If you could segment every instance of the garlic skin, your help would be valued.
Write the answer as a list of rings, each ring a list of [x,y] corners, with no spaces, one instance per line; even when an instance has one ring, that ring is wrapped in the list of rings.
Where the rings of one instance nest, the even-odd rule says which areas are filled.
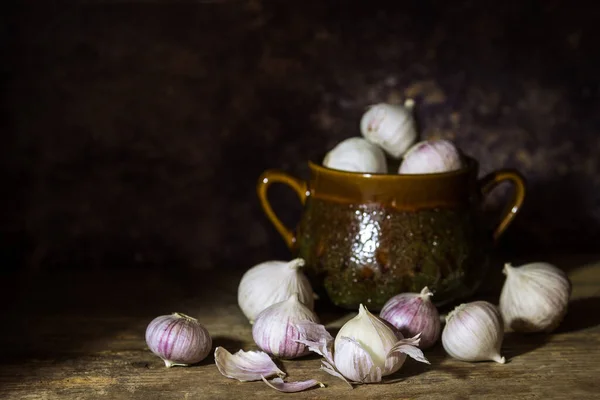
[[[270,306],[261,312],[257,317],[253,326],[252,332],[253,338],[258,347],[265,352],[276,357],[284,359],[291,359],[303,356],[309,353],[307,346],[296,341],[303,338],[295,324],[306,321],[318,323],[318,318],[316,314],[299,301],[298,293],[294,293],[288,299]]]
[[[174,366],[186,366],[200,362],[209,354],[212,346],[212,340],[207,329],[203,326],[195,319],[179,312],[174,314],[160,316],[151,321],[146,330],[145,338],[148,346],[152,352],[163,360],[167,368]]]
[[[542,262],[535,262],[518,267],[514,267],[509,263],[505,264],[503,272],[507,276],[500,297],[500,310],[507,328],[520,332],[550,332],[557,328],[566,314],[572,287],[567,275],[560,269],[548,263]]]
[[[310,282],[300,269],[305,265],[305,261],[299,257],[288,262],[280,261],[268,261],[257,265],[248,270],[243,276],[238,287],[238,304],[245,315],[252,324],[260,312],[274,304],[288,299],[292,294],[298,293],[298,299],[312,311],[314,307],[314,294]]]
[[[504,364],[506,359],[499,354],[504,335],[503,322],[498,308],[487,301],[475,301],[475,302],[459,305],[453,311],[449,313],[446,319],[446,325],[442,333],[442,343],[445,350],[451,357],[464,361],[484,361],[491,360]]]
[[[450,141],[444,140],[430,140],[428,141],[422,141],[416,144],[407,151],[401,164],[398,171],[399,174],[422,174],[448,172],[463,168],[462,158],[459,151]]]
[[[370,106],[363,115],[360,122],[360,129],[363,136],[370,142],[379,146],[393,158],[398,159],[404,154],[417,139],[416,126],[412,111],[415,101],[407,100],[404,106],[381,103]]]
[[[383,376],[389,375],[399,370],[405,362],[407,354],[418,361],[429,363],[417,347],[419,338],[403,339],[402,334],[394,331],[391,327],[372,314],[361,303],[358,315],[343,325],[336,337],[334,343],[333,361],[335,369],[346,378],[354,382],[369,383],[380,382]]]
[[[384,152],[381,148],[360,137],[354,137],[345,140],[336,145],[332,150],[327,153],[323,161],[323,165],[328,168],[352,172],[363,173],[387,173],[387,164]]]
[[[440,337],[441,329],[440,317],[436,306],[431,302],[430,298],[434,294],[426,287],[419,293],[403,293],[390,298],[385,304],[380,312],[380,318],[386,320],[402,333],[403,337],[411,337],[421,333],[419,347],[423,349],[429,348],[435,344]]]

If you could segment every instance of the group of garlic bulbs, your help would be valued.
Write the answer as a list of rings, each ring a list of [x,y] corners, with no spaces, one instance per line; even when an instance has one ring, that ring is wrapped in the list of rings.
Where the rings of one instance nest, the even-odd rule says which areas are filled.
[[[563,271],[551,264],[539,262],[516,267],[505,263],[504,272],[506,276],[498,307],[484,300],[459,305],[445,317],[445,325],[442,330],[438,311],[430,299],[433,294],[426,286],[420,293],[403,293],[390,298],[383,307],[379,316],[372,315],[361,303],[357,315],[345,323],[334,338],[320,322],[314,310],[314,293],[308,280],[302,271],[304,260],[297,258],[290,261],[268,261],[254,266],[243,275],[238,288],[238,304],[252,325],[252,336],[260,351],[239,351],[233,354],[221,347],[216,348],[214,354],[216,366],[223,376],[241,381],[263,381],[270,387],[281,392],[296,392],[323,385],[315,379],[293,382],[284,382],[285,373],[277,367],[272,358],[291,359],[302,357],[312,352],[322,355],[322,370],[352,385],[382,382],[385,377],[398,371],[409,357],[417,361],[430,364],[422,351],[433,346],[440,338],[445,352],[457,360],[472,362],[493,360],[504,365],[506,358],[500,355],[505,329],[523,332],[550,332],[558,326],[566,313],[571,290],[570,281]],[[180,313],[158,317],[151,321],[146,330],[146,340],[150,350],[164,360],[166,366],[186,366],[200,362],[207,357],[212,346],[212,340],[208,330],[194,318]]]
[[[447,172],[460,169],[463,165],[462,157],[459,151],[452,142],[445,140],[427,140],[416,143],[418,136],[412,110],[414,104],[413,100],[407,100],[403,106],[381,103],[370,106],[363,115],[360,122],[360,130],[363,137],[352,137],[341,142],[326,154],[322,164],[328,168],[352,172],[386,174],[388,169],[385,153],[395,160],[403,159],[397,172],[401,174],[421,174]]]

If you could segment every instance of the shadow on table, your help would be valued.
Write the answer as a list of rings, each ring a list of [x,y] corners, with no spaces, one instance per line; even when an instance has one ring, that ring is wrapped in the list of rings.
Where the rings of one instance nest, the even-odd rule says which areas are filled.
[[[600,325],[600,297],[587,297],[589,298],[584,298],[572,300],[569,304],[568,312],[560,326],[557,328],[556,333],[561,333],[574,332]]]
[[[515,358],[535,350],[541,347],[548,342],[549,338],[548,334],[526,334],[514,332],[509,332],[505,334],[501,351],[501,355],[505,357],[506,363],[510,363]]]

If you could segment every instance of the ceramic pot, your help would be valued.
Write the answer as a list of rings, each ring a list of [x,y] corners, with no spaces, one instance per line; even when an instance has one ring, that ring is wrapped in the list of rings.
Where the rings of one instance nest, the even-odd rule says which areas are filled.
[[[373,310],[379,310],[389,298],[402,292],[418,292],[426,285],[434,292],[434,301],[439,305],[471,295],[476,290],[486,273],[489,254],[494,244],[516,215],[524,200],[525,186],[523,177],[515,170],[500,170],[478,179],[478,164],[474,159],[466,157],[465,168],[445,173],[407,175],[393,174],[364,174],[331,169],[309,161],[310,178],[307,182],[275,170],[264,171],[257,186],[258,195],[265,213],[290,248],[294,256],[306,259],[305,271],[317,292],[323,292],[338,306],[355,310],[361,302]],[[287,228],[275,214],[268,200],[267,192],[271,183],[282,183],[291,187],[298,195],[305,208],[295,231]],[[506,180],[514,184],[515,194],[496,227],[489,226],[482,214],[482,200],[493,188]]]

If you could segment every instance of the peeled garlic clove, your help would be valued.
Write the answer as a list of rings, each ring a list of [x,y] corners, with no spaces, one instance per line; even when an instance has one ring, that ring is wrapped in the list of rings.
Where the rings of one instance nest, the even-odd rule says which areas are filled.
[[[442,333],[442,344],[447,353],[454,358],[464,361],[482,361],[491,360],[504,364],[506,359],[499,354],[504,335],[503,322],[498,308],[486,301],[476,301],[471,303],[461,304],[448,314],[445,327]]]
[[[305,261],[299,257],[288,262],[280,261],[268,261],[257,265],[248,270],[243,276],[238,287],[238,303],[243,313],[252,323],[261,311],[274,304],[288,299],[294,293],[298,293],[300,301],[310,309],[314,310],[314,294],[309,281],[300,269],[305,265]]]
[[[441,331],[441,326],[439,314],[435,305],[431,302],[430,297],[434,294],[426,287],[419,293],[403,293],[395,296],[388,300],[380,312],[380,317],[390,323],[401,332],[403,336],[410,337],[420,334],[420,342],[419,347],[423,349],[433,346],[439,338]]]
[[[377,145],[384,149],[388,154],[394,158],[399,159],[417,139],[416,125],[412,113],[412,107],[415,102],[407,101],[404,106],[394,105],[383,103],[377,104],[369,107],[362,117],[360,123],[361,134],[372,143]]]
[[[295,293],[286,300],[282,302],[274,304],[262,311],[257,317],[253,326],[252,333],[254,341],[260,349],[278,358],[289,359],[300,357],[309,353],[308,347],[297,340],[304,339],[301,335],[301,331],[297,328],[296,324],[305,321],[316,323],[318,319],[315,313],[299,301],[298,293]]]
[[[505,323],[512,330],[522,332],[550,332],[556,329],[566,314],[571,290],[571,284],[565,273],[558,268],[550,264],[542,262],[537,262],[515,267],[508,263],[503,267],[506,278],[500,297],[500,310]]]
[[[402,344],[413,347],[412,351],[392,350],[403,339],[402,334],[396,332],[380,319],[373,315],[361,303],[358,315],[343,325],[338,333],[334,342],[334,367],[347,378],[355,381],[356,374],[350,371],[357,370],[363,372],[369,369],[369,374],[360,382],[365,383],[379,382],[382,376],[387,376],[399,370],[405,362],[407,354],[413,358],[415,354],[419,354],[426,361],[421,350],[416,347],[420,341],[417,337],[411,342],[402,342]],[[365,351],[369,357],[364,356]],[[349,343],[348,339],[353,339]]]
[[[323,165],[329,168],[360,173],[387,173],[387,165],[384,153],[382,149],[362,138],[355,137],[344,140],[334,147],[331,151],[327,153],[323,161]]]
[[[290,393],[299,392],[311,388],[315,386],[325,387],[324,384],[313,379],[308,380],[304,381],[294,382],[285,382],[280,378],[275,378],[270,381],[263,377],[262,376],[262,380],[270,387],[281,392]]]
[[[420,142],[411,147],[405,155],[398,171],[399,174],[422,174],[447,172],[461,169],[463,166],[462,158],[459,151],[450,141],[444,140],[430,140]]]
[[[216,348],[214,356],[216,365],[220,373],[224,376],[232,379],[236,379],[243,382],[250,381],[256,381],[276,375],[284,378],[286,374],[278,368],[268,354],[260,351],[246,351],[240,350],[236,353],[232,354],[221,346]]]
[[[153,319],[147,327],[145,336],[147,345],[152,352],[163,360],[167,368],[174,366],[186,366],[200,362],[209,354],[212,346],[212,340],[207,329],[199,323],[196,319],[181,313],[172,313],[174,314],[160,316]]]

